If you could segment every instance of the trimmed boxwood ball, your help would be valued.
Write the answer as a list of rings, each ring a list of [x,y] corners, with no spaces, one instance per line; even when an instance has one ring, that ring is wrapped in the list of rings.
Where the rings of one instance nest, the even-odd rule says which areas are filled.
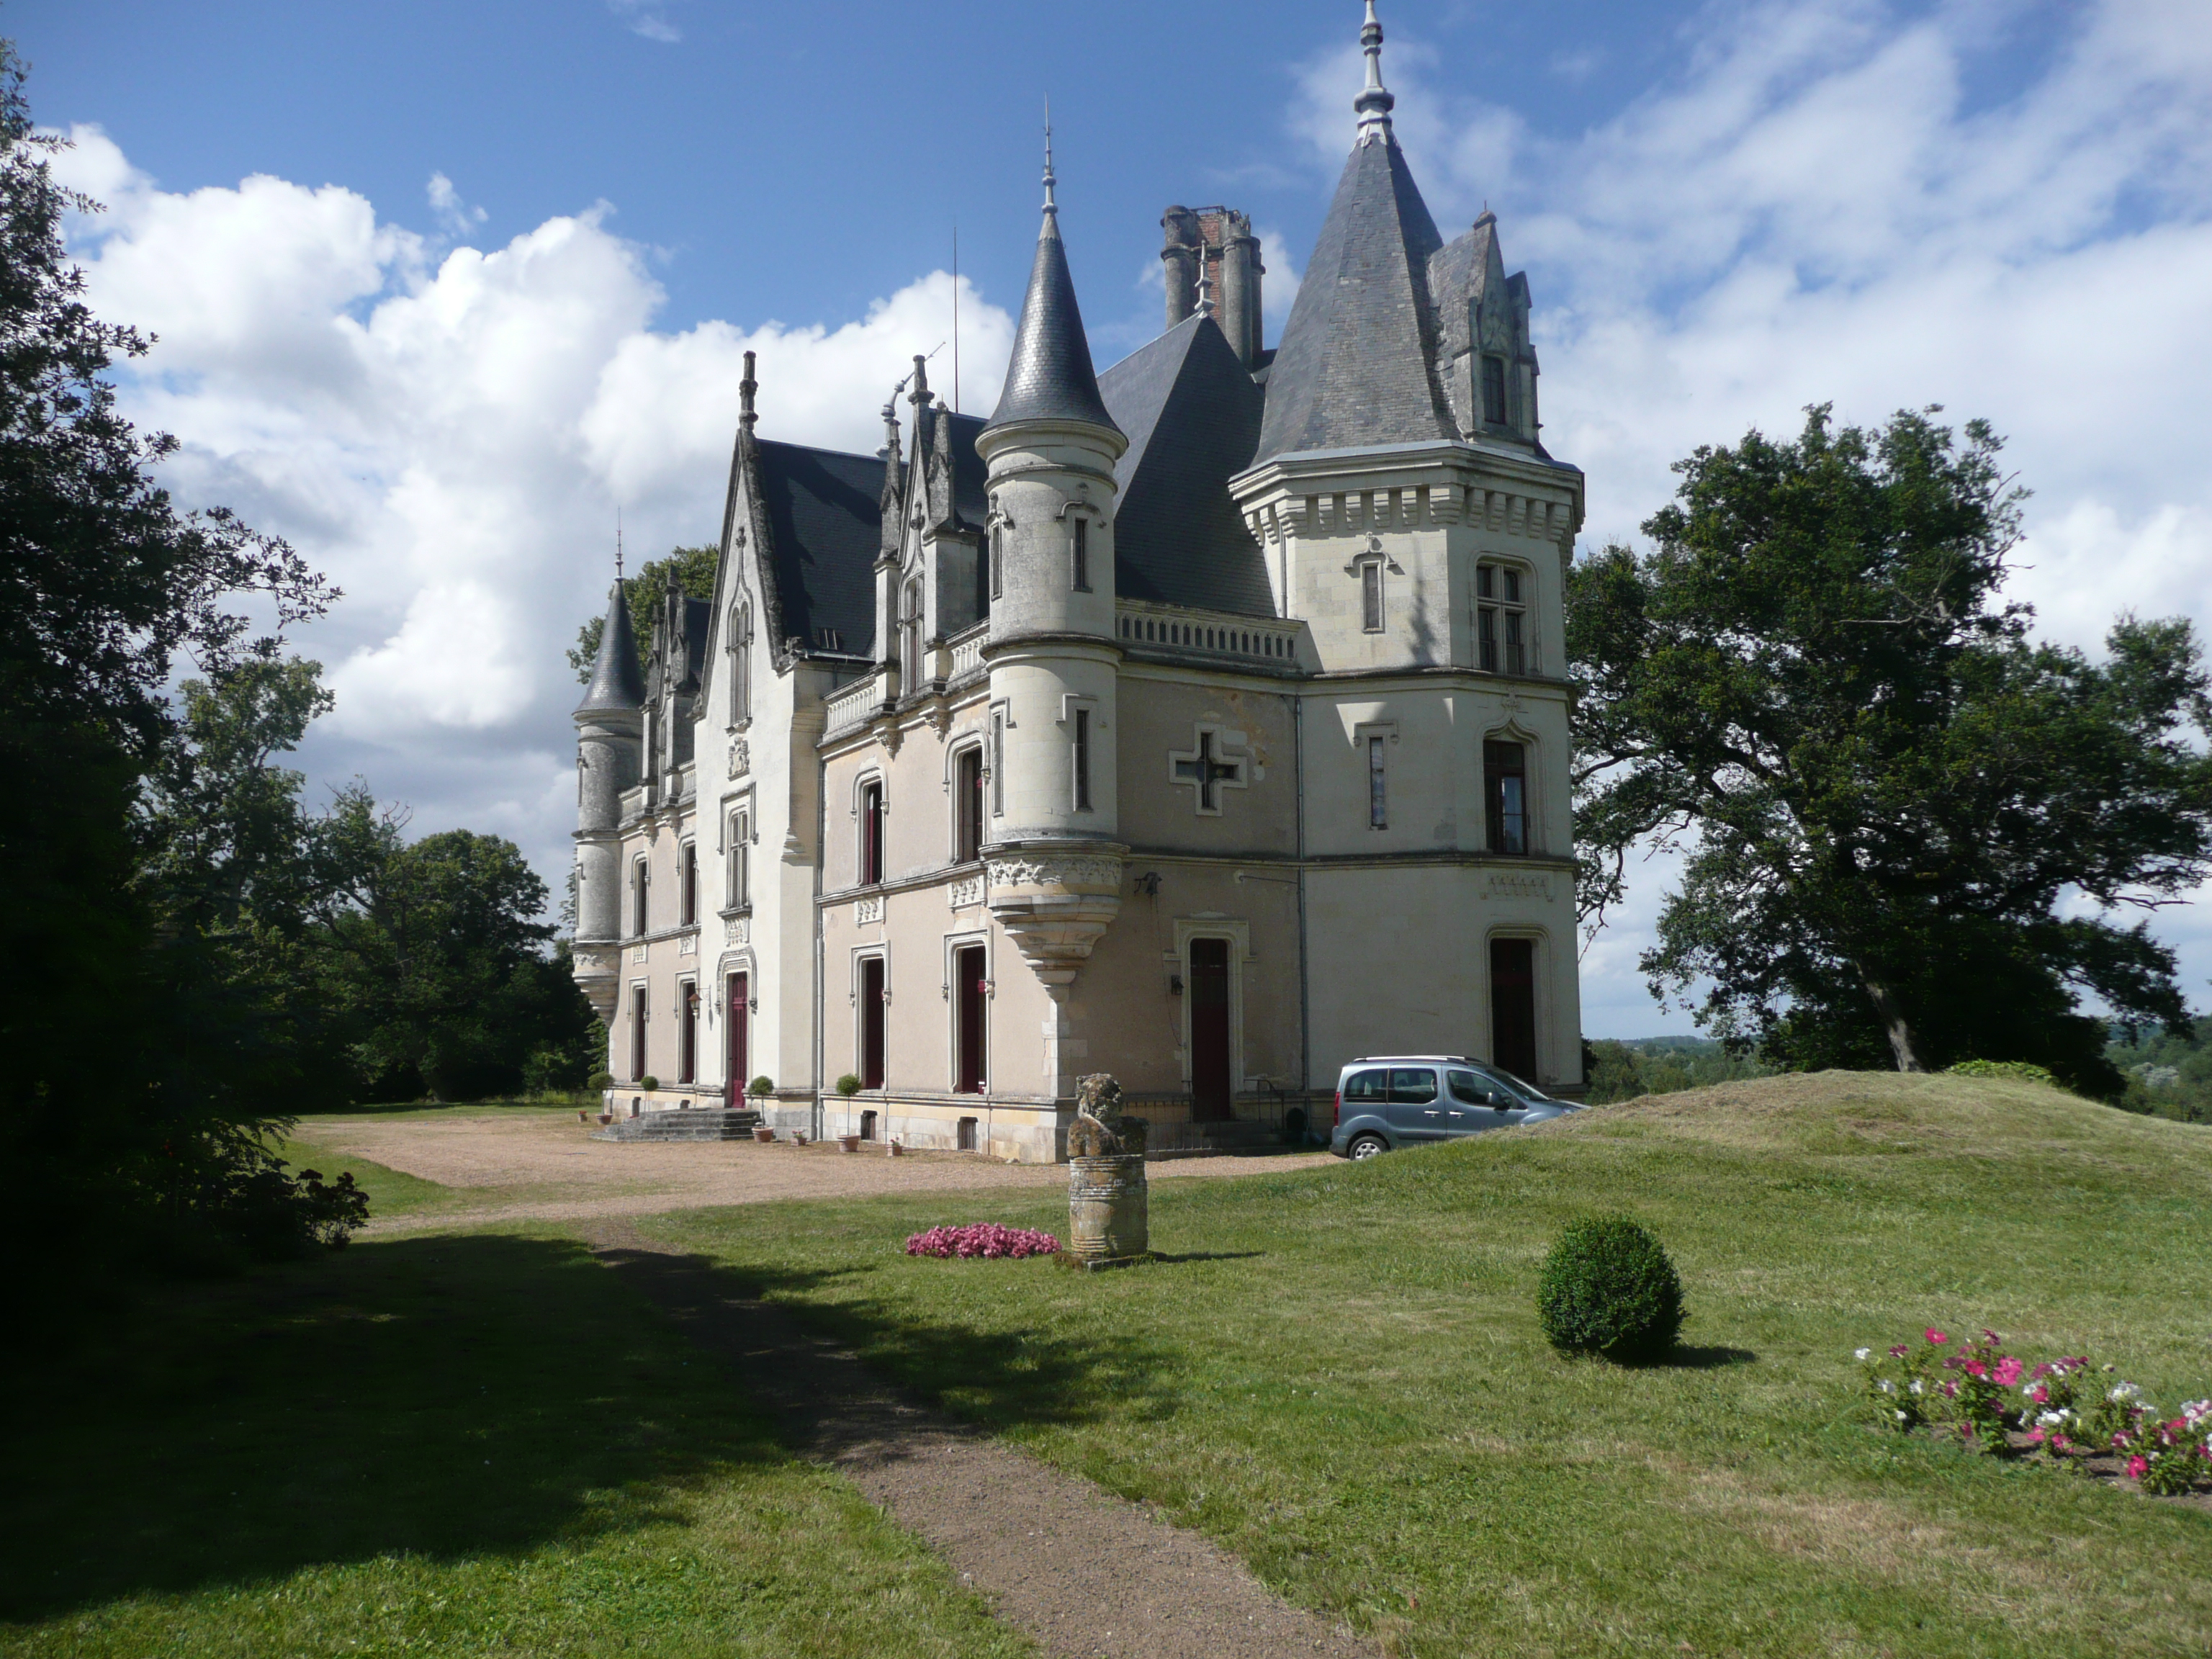
[[[1544,1263],[1537,1296],[1540,1322],[1549,1341],[1561,1351],[1599,1353],[1616,1361],[1634,1363],[1662,1358],[1674,1346],[1684,1316],[1680,1281],[1663,1248],[1650,1232],[1626,1216],[1601,1216],[1572,1222],[1559,1234]]]

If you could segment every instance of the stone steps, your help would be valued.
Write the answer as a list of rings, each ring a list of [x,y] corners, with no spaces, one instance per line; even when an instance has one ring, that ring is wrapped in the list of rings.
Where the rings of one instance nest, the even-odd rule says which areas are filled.
[[[748,1140],[763,1121],[760,1113],[750,1109],[697,1109],[653,1111],[620,1120],[597,1133],[592,1138],[621,1141],[709,1141]]]

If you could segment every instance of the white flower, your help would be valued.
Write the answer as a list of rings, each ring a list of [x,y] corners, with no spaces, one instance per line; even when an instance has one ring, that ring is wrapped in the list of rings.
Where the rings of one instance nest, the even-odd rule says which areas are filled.
[[[1910,1419],[1908,1413],[1901,1409],[1895,1412],[1896,1419],[1901,1422],[1908,1422]]]
[[[1871,1347],[1861,1347],[1855,1351],[1855,1357],[1856,1360],[1862,1363],[1868,1361],[1872,1352]]]
[[[2047,1410],[2039,1414],[2035,1420],[2039,1425],[2047,1428],[2059,1425],[2066,1420],[2068,1414],[2064,1410]]]
[[[2116,1403],[2128,1401],[2138,1397],[2141,1392],[2137,1385],[2124,1381],[2115,1385],[2109,1392],[2108,1399]]]
[[[1924,1383],[1920,1379],[1914,1379],[1911,1384],[1910,1392],[1917,1396],[1924,1392]]]
[[[1886,1394],[1893,1394],[1896,1391],[1894,1383],[1887,1379],[1883,1379],[1879,1382],[1878,1386],[1881,1391]]]

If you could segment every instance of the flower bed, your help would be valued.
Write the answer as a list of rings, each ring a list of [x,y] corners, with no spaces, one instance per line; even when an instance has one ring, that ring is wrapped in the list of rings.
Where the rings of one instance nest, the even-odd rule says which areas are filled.
[[[1012,1228],[996,1224],[979,1224],[958,1227],[938,1226],[912,1236],[906,1241],[905,1250],[911,1256],[1015,1259],[1059,1253],[1061,1245],[1054,1236],[1031,1230]]]
[[[2136,1384],[2119,1378],[2112,1364],[2094,1367],[2087,1356],[2064,1357],[2033,1364],[2004,1351],[2002,1337],[1985,1329],[1974,1342],[1954,1346],[1948,1334],[1930,1327],[1918,1343],[1897,1343],[1881,1353],[1870,1347],[1856,1351],[1879,1422],[1902,1433],[1933,1426],[2002,1455],[2038,1455],[2070,1461],[2117,1460],[2117,1469],[2155,1496],[2189,1494],[2212,1479],[2212,1399],[2188,1402],[2172,1418],[2164,1418]]]

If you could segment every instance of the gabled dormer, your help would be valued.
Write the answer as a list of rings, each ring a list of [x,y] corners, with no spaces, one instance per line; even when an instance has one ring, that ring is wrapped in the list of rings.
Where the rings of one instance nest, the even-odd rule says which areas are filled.
[[[1529,332],[1530,295],[1526,273],[1505,274],[1495,216],[1486,210],[1470,230],[1436,252],[1430,260],[1429,287],[1436,306],[1441,374],[1461,433],[1470,440],[1508,442],[1533,447],[1538,447],[1537,360]]]

